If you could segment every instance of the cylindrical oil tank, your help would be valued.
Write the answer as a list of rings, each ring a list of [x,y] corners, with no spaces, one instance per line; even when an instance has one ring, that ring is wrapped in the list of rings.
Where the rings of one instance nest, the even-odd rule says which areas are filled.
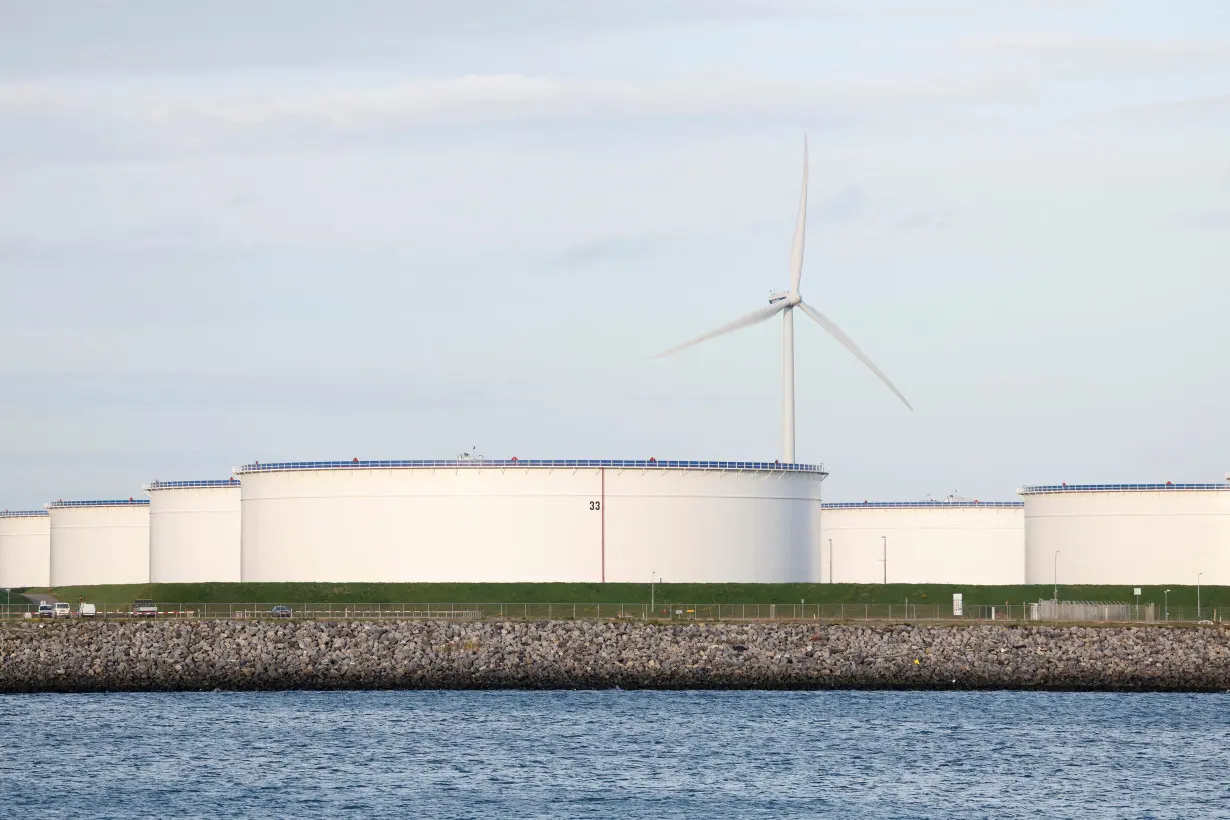
[[[818,578],[816,542],[822,472],[821,467],[778,463],[629,460],[506,460],[305,462],[245,465],[234,470],[242,480],[242,577],[244,581],[555,582],[573,581],[680,582],[803,582]]]
[[[140,584],[149,583],[149,500],[128,499],[109,501],[57,501],[49,504],[51,557],[50,581],[52,587],[110,584]]]
[[[1027,486],[1019,490],[1025,506],[1026,582],[1032,584],[1098,584],[1131,586],[1173,584],[1202,584],[1230,585],[1230,484],[1224,483],[1154,484],[1055,485]]]
[[[6,511],[0,511],[0,588],[11,589],[33,587],[47,587],[50,583],[50,519],[47,510],[27,511]]]
[[[220,480],[151,482],[143,487],[150,497],[149,520],[150,582],[157,583],[239,582],[241,575],[241,498],[238,478]]]
[[[823,580],[845,583],[924,583],[996,585],[1022,584],[1024,577],[1024,545],[1023,510],[1021,502],[924,501],[916,502],[840,502],[821,505],[821,567]]]

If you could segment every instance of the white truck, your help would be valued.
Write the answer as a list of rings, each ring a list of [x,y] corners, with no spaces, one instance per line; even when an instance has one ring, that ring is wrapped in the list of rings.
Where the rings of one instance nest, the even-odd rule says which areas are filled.
[[[54,617],[54,607],[52,603],[44,601],[44,602],[39,603],[37,612],[38,618],[50,618]]]
[[[88,618],[96,617],[97,612],[95,604],[83,602],[79,604],[78,612],[78,616],[82,618]]]
[[[71,607],[69,603],[65,602],[58,602],[54,604],[54,618],[69,618],[71,615]]]

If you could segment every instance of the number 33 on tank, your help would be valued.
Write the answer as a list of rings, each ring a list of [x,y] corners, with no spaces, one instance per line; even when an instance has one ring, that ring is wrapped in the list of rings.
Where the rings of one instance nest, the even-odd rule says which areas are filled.
[[[589,509],[592,511],[601,511],[602,501],[597,501],[591,500],[589,503]]]

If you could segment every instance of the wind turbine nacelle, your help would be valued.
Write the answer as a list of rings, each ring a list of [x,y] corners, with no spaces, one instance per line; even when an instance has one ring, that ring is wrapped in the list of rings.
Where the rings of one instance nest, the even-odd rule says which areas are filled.
[[[797,294],[788,291],[779,293],[772,294],[769,299],[769,305],[785,303],[791,306],[798,305],[801,301],[801,297]]]

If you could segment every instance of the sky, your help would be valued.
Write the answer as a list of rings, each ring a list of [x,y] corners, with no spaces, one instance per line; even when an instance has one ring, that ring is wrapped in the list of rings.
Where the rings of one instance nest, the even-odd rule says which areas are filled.
[[[474,448],[486,457],[772,460],[781,456],[781,321],[773,320],[658,360],[654,354],[766,304],[769,292],[786,288],[806,132],[812,178],[802,296],[845,330],[911,400],[912,414],[846,350],[796,310],[797,461],[826,465],[829,500],[1012,499],[1022,484],[1221,480],[1230,468],[1230,275],[1230,5],[1223,0],[847,0],[561,0],[417,2],[78,0],[0,0],[0,509],[36,508],[50,500],[139,496],[144,481],[221,478],[248,461],[451,457]]]

